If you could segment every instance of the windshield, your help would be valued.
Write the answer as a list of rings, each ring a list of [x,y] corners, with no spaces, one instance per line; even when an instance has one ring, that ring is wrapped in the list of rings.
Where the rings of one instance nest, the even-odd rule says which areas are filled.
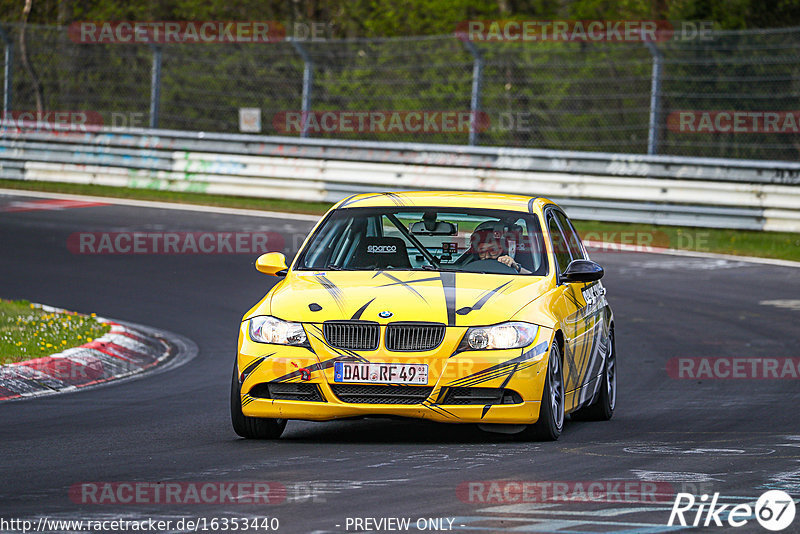
[[[548,269],[541,231],[537,217],[529,214],[502,210],[382,207],[378,208],[350,208],[336,211],[330,214],[314,234],[300,256],[295,268],[301,270],[432,270],[545,276]]]

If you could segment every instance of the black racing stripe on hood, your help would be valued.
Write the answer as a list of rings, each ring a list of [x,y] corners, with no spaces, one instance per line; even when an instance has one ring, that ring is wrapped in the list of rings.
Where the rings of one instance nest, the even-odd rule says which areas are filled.
[[[455,310],[456,300],[456,273],[444,271],[440,273],[445,300],[447,315],[447,326],[456,326]]]
[[[406,282],[401,280],[394,276],[386,272],[382,272],[383,275],[389,278],[394,281],[393,283],[380,286],[381,287],[386,287],[394,285],[401,285],[413,293],[427,303],[427,301],[422,294],[417,291],[417,290],[409,285],[410,282]],[[434,280],[439,278],[437,276]]]
[[[403,285],[425,282],[434,281],[438,281],[442,279],[439,275],[434,277],[430,277],[417,279],[413,279],[405,281],[396,280],[396,282],[385,284],[379,287],[386,287],[399,284],[405,284]],[[390,277],[392,276],[382,271],[378,274],[382,274]]]
[[[354,321],[359,320],[363,313],[367,308],[375,299],[376,298],[373,298],[357,310],[353,315],[350,320]]]
[[[343,306],[343,294],[342,290],[323,274],[315,274],[314,277],[316,278],[317,282],[325,288],[340,308]]]
[[[480,310],[486,303],[490,298],[502,290],[506,286],[512,282],[510,280],[494,289],[488,291],[482,295],[476,303],[472,306],[463,307],[456,311],[456,314],[461,315],[466,315],[473,311]]]

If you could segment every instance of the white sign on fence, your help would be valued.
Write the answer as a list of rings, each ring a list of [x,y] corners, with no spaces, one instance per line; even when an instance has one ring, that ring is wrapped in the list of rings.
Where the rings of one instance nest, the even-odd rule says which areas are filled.
[[[239,129],[241,132],[254,133],[261,133],[261,112],[260,108],[239,108]]]

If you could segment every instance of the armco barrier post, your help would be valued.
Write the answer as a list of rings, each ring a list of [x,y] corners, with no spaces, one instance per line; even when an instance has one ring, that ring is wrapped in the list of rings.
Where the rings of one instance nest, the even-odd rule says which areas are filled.
[[[162,49],[158,46],[152,46],[153,54],[151,78],[150,110],[149,127],[153,129],[158,128],[160,101],[161,69],[162,57]]]
[[[12,104],[12,95],[13,55],[13,42],[4,29],[0,25],[0,37],[5,43],[4,75],[3,112],[3,121],[8,117],[8,113]]]
[[[648,143],[648,155],[658,155],[659,143],[661,108],[661,90],[662,64],[662,55],[660,51],[654,43],[650,41],[644,41],[653,58],[651,85]]]
[[[304,63],[303,80],[301,108],[303,124],[300,133],[300,137],[304,138],[308,137],[308,122],[307,118],[311,105],[311,95],[313,79],[313,63],[310,56],[304,47],[297,40],[290,40],[292,45],[301,57]]]
[[[474,43],[467,39],[463,41],[473,58],[473,73],[471,99],[471,115],[469,137],[468,145],[475,146],[478,142],[478,123],[477,119],[480,108],[480,101],[482,81],[483,59],[480,50],[476,47]]]

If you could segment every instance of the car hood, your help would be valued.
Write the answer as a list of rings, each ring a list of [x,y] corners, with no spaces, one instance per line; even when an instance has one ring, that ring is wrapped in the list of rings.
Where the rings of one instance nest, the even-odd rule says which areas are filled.
[[[421,321],[440,322],[452,326],[468,326],[494,324],[507,320],[523,307],[548,290],[551,280],[546,277],[423,271],[326,271],[322,272],[294,271],[274,289],[270,299],[266,299],[262,305],[251,311],[250,315],[270,314],[285,320],[318,323],[329,320],[369,320],[384,324],[397,321]]]

